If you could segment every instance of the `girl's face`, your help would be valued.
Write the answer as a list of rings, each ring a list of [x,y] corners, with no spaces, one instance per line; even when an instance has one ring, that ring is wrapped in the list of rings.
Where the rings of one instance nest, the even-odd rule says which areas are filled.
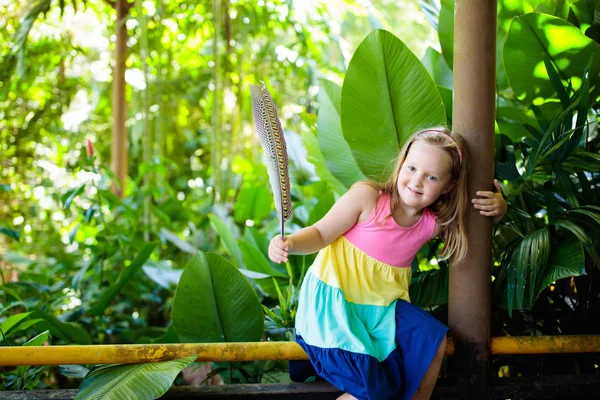
[[[440,195],[448,192],[452,187],[453,182],[451,178],[451,157],[442,149],[428,144],[421,140],[416,140],[412,145],[400,170],[397,183],[398,188],[398,192],[402,202],[408,207],[420,210],[432,204],[438,199]]]

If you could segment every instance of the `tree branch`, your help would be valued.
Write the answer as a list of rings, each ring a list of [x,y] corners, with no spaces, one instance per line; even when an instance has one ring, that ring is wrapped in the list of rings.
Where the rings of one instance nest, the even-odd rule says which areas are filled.
[[[116,2],[112,0],[103,0],[114,9],[116,9]]]

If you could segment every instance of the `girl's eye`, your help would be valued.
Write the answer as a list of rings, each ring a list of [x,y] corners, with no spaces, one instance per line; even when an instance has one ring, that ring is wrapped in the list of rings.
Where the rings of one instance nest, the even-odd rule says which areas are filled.
[[[412,166],[408,166],[407,169],[412,172],[416,171],[416,168]]]
[[[438,180],[437,177],[429,175],[428,178],[429,180],[434,182]]]

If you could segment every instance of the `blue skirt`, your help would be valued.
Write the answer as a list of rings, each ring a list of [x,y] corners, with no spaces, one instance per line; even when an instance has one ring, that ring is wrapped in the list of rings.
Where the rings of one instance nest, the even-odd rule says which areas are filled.
[[[395,313],[396,321],[396,347],[385,360],[380,362],[372,356],[335,348],[323,348],[309,345],[297,334],[296,340],[308,354],[310,361],[290,361],[290,376],[293,381],[302,382],[313,376],[326,380],[339,389],[352,395],[360,400],[372,400],[397,399],[408,400],[412,398],[448,330],[446,326],[417,306],[402,300],[397,300]]]

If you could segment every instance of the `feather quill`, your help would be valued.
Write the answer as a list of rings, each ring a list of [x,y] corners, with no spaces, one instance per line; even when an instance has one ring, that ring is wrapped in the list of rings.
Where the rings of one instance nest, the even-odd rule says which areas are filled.
[[[284,238],[284,228],[285,222],[291,217],[292,211],[292,205],[291,201],[287,150],[283,131],[271,96],[263,81],[260,86],[256,85],[250,85],[254,118],[260,142],[264,150],[266,158],[266,165],[274,197],[275,205],[281,226],[281,237]]]

